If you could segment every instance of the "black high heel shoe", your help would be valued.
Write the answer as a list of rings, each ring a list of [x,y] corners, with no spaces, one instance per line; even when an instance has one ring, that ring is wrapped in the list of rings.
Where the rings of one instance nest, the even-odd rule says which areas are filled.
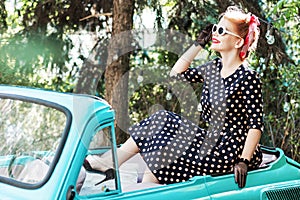
[[[115,170],[111,168],[110,168],[103,172],[104,171],[97,170],[92,168],[88,160],[85,159],[83,165],[83,166],[86,170],[87,171],[94,173],[105,175],[105,178],[99,182],[94,185],[96,186],[104,182],[105,181],[110,180],[115,178]]]

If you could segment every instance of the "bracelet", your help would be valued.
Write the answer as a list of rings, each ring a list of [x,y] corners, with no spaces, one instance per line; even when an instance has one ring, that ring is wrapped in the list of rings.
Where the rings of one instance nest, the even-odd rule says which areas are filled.
[[[243,162],[248,166],[250,163],[251,162],[247,159],[243,158],[239,158],[238,162]]]

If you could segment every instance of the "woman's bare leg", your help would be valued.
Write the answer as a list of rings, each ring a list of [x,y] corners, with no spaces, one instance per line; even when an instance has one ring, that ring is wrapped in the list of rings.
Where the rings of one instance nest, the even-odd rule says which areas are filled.
[[[118,165],[119,167],[125,162],[139,152],[138,146],[136,144],[134,140],[130,137],[121,147],[117,148]],[[90,164],[94,169],[98,169],[99,170],[104,171],[112,167],[113,166],[111,154],[111,151],[108,151],[100,157],[98,156],[88,156],[87,158]],[[144,182],[159,183],[159,182],[152,172],[151,172],[149,168],[147,167],[144,174],[142,182]]]
[[[117,148],[117,154],[118,162],[118,166],[122,165],[123,163],[139,152],[139,150],[134,140],[130,137],[121,147]],[[112,168],[113,165],[111,151],[109,151],[100,156],[93,156],[91,155],[86,158],[89,162],[92,168],[97,170],[104,171],[110,168]]]
[[[145,170],[142,182],[144,183],[148,182],[155,183],[159,183],[159,182],[152,172],[151,172],[149,168],[147,166],[147,169]]]
[[[122,164],[134,155],[139,152],[139,150],[134,140],[130,137],[118,150],[118,160],[120,166]],[[159,182],[152,172],[151,172],[149,168],[147,167],[144,174],[142,182],[146,182],[159,183]]]
[[[118,162],[119,166],[139,152],[138,146],[136,144],[134,140],[133,140],[132,137],[128,138],[126,142],[120,147],[117,150]]]

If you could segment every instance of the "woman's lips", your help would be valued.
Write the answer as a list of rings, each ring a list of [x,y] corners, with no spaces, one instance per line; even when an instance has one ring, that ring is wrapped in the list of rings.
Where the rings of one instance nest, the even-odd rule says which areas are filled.
[[[214,38],[212,38],[212,42],[215,43],[220,43],[220,41],[218,39]]]

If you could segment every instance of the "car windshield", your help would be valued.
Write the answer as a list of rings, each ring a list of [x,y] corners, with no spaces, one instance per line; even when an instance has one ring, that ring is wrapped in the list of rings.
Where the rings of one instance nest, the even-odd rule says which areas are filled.
[[[54,108],[28,101],[4,98],[0,98],[0,170],[0,176],[18,181],[20,182],[34,184],[41,182],[46,176],[53,163],[52,161],[57,150],[64,130],[66,125],[66,115],[62,112]]]

